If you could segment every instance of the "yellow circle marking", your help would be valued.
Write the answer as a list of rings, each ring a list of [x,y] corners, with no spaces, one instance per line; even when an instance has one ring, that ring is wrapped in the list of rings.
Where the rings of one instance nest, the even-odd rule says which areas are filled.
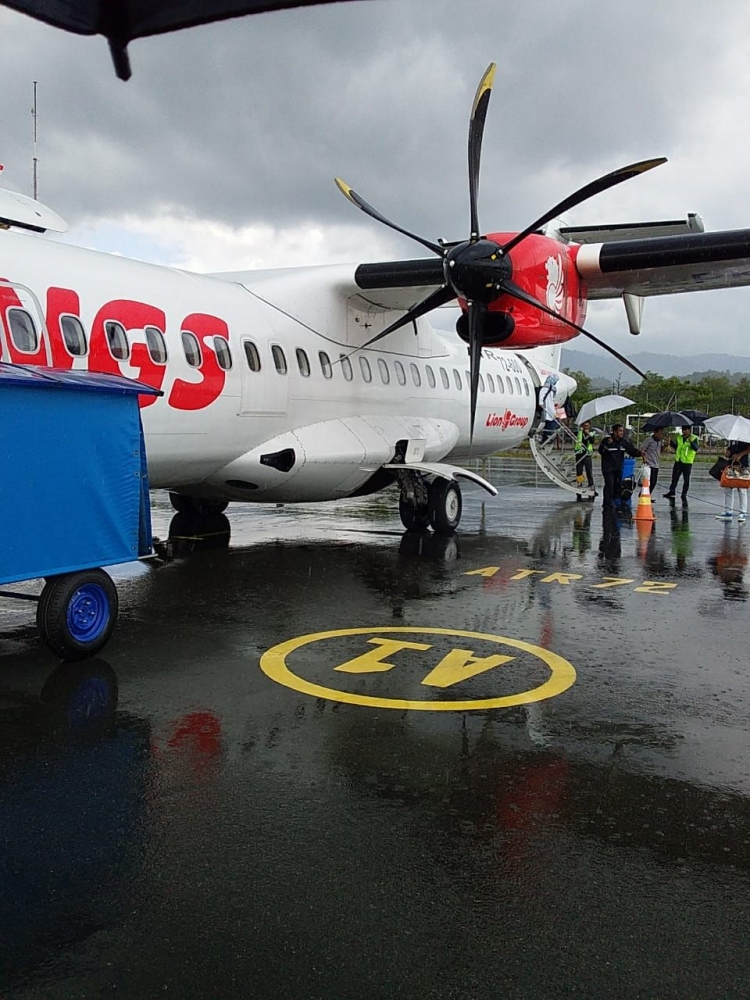
[[[261,656],[260,667],[268,677],[282,685],[312,696],[352,704],[388,709],[434,711],[460,711],[501,708],[538,702],[559,695],[570,687],[576,679],[575,667],[561,656],[533,644],[509,638],[468,631],[439,628],[400,627],[352,628],[313,633],[288,640],[269,649]],[[402,633],[444,635],[483,640],[512,647],[531,654],[544,662],[551,674],[548,680],[533,689],[500,697],[474,700],[446,701],[413,701],[401,699],[373,697],[334,689],[310,682],[291,672],[286,663],[287,656],[306,645],[335,637],[366,634],[382,635],[390,633]]]

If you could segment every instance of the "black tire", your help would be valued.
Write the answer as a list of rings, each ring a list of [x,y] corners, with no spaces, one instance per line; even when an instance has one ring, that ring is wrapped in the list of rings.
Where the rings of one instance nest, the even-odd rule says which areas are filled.
[[[223,513],[227,508],[229,504],[229,500],[213,500],[196,498],[170,491],[169,496],[170,502],[174,510],[183,514],[190,514],[207,515]]]
[[[460,489],[455,480],[435,479],[430,487],[429,500],[431,522],[434,530],[438,534],[451,534],[456,530],[460,522],[462,510],[462,497]]]
[[[169,492],[169,496],[170,502],[174,510],[184,514],[193,513],[195,509],[194,507],[192,498],[188,496],[173,492]]]
[[[118,597],[116,589],[109,575],[98,568],[49,578],[43,590],[37,609],[37,623],[41,637],[50,650],[63,659],[71,661],[82,659],[101,650],[109,639],[115,626],[118,613]]]
[[[399,512],[402,523],[406,531],[424,532],[428,530],[431,520],[429,509],[422,506],[416,506],[401,498],[399,500]]]

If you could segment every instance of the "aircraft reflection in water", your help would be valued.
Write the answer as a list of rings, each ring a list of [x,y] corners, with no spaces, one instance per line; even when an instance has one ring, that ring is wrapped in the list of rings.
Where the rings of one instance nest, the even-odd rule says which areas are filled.
[[[595,908],[606,919],[586,924],[587,937],[609,960],[643,962],[629,937],[611,934],[624,895],[637,913],[646,884],[650,917],[673,927],[676,882],[697,894],[708,876],[722,887],[750,876],[750,778],[736,755],[716,753],[714,705],[705,708],[705,676],[671,650],[642,670],[637,656],[645,628],[658,644],[671,633],[674,604],[626,590],[591,590],[602,574],[600,511],[570,503],[518,537],[481,532],[448,539],[390,531],[333,543],[308,539],[231,548],[222,522],[203,544],[175,517],[173,539],[188,556],[122,583],[125,618],[111,653],[120,677],[120,699],[137,710],[123,712],[112,668],[102,660],[37,678],[22,661],[0,656],[0,687],[6,702],[0,734],[0,927],[7,957],[0,980],[6,988],[54,961],[116,965],[132,996],[154,993],[154,969],[177,995],[238,996],[251,980],[257,995],[288,996],[325,953],[319,995],[348,996],[363,963],[362,935],[409,932],[428,945],[434,967],[434,929],[450,923],[449,977],[496,967],[499,935],[514,942],[503,963],[519,961],[533,980],[535,940],[549,947],[552,933]],[[317,699],[275,685],[257,669],[259,653],[282,639],[322,629],[392,623],[438,625],[527,638],[561,653],[580,670],[579,682],[558,699],[496,712],[434,713],[379,711]],[[635,577],[650,544],[672,545],[671,557],[691,563],[680,510],[675,525],[663,518],[644,542],[625,524],[603,544],[605,561],[617,558],[625,575]],[[735,525],[725,527],[716,561],[718,579],[735,587],[747,557]],[[706,588],[687,576],[679,590],[689,621]],[[578,584],[543,583],[544,571],[581,573]],[[701,920],[681,930],[683,944],[705,934]],[[737,970],[728,961],[714,966],[719,997],[723,975]],[[690,654],[700,661],[709,647],[701,632]],[[590,594],[607,595],[618,607],[585,603]],[[490,564],[500,568],[494,577],[465,575]],[[398,946],[416,960],[416,945],[405,935]],[[414,920],[415,908],[430,910],[424,927]],[[102,932],[86,954],[81,942]],[[530,566],[539,574],[513,580]]]
[[[0,983],[4,989],[61,950],[79,943],[110,923],[121,906],[123,888],[140,868],[147,814],[146,797],[149,727],[141,720],[125,715],[116,720],[118,685],[113,669],[102,659],[79,665],[61,665],[41,672],[28,662],[3,661],[0,665],[0,937],[2,944]]]

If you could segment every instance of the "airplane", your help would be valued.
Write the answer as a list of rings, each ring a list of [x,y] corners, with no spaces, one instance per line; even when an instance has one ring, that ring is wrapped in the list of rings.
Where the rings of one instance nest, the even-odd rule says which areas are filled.
[[[201,275],[66,245],[44,237],[45,232],[65,232],[66,224],[53,210],[15,192],[0,189],[0,363],[103,371],[128,376],[163,390],[162,397],[141,397],[151,487],[168,489],[176,510],[223,510],[229,501],[299,503],[365,495],[398,483],[400,516],[406,529],[454,532],[461,519],[461,478],[496,493],[486,479],[455,464],[514,447],[530,436],[536,458],[545,457],[536,432],[542,416],[539,397],[546,385],[559,405],[577,388],[573,379],[558,370],[561,344],[577,335],[590,337],[629,366],[629,361],[583,328],[588,299],[622,297],[631,331],[639,332],[643,297],[750,283],[750,230],[705,234],[700,219],[571,229],[560,224],[559,215],[595,194],[663,163],[662,158],[635,163],[584,186],[519,233],[484,233],[479,224],[477,204],[482,132],[495,71],[492,64],[481,80],[472,108],[469,131],[470,237],[459,243],[426,240],[389,221],[338,178],[338,188],[359,210],[429,248],[435,259],[321,266]],[[428,313],[456,299],[461,309],[456,336],[433,328]]]

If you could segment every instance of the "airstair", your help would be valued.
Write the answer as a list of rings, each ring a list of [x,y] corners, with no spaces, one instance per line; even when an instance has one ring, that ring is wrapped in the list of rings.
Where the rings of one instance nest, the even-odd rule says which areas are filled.
[[[555,431],[545,431],[543,421],[540,421],[529,439],[531,451],[540,469],[554,484],[567,491],[588,499],[594,497],[596,490],[577,482],[575,448],[576,434],[564,424],[560,424]]]

